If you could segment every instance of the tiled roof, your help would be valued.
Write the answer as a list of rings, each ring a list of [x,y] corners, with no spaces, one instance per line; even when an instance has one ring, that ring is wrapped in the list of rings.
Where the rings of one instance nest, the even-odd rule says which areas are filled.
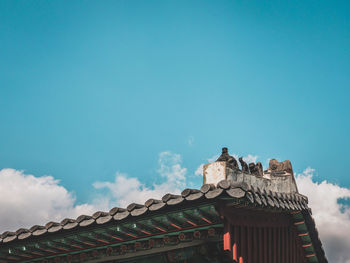
[[[82,228],[87,226],[96,225],[103,225],[113,221],[124,221],[125,219],[136,218],[142,215],[148,215],[166,208],[167,207],[174,207],[200,200],[204,202],[222,197],[226,197],[235,199],[246,204],[247,207],[254,208],[295,212],[300,212],[304,218],[313,245],[319,262],[327,262],[323,248],[316,229],[315,224],[311,216],[311,211],[308,207],[308,201],[307,197],[298,193],[288,194],[269,191],[263,191],[258,188],[254,188],[246,183],[234,183],[224,180],[219,182],[217,186],[210,184],[204,184],[200,190],[196,189],[186,189],[182,191],[181,195],[165,194],[161,200],[151,199],[147,200],[143,205],[134,203],[127,206],[127,208],[113,208],[108,212],[104,212],[98,211],[91,216],[87,215],[82,215],[74,219],[66,218],[59,223],[55,222],[49,222],[44,226],[35,225],[29,229],[19,229],[15,232],[6,231],[0,237],[0,248],[3,246],[11,246],[11,242],[29,240],[34,237],[47,235],[51,233],[63,232],[69,230]]]

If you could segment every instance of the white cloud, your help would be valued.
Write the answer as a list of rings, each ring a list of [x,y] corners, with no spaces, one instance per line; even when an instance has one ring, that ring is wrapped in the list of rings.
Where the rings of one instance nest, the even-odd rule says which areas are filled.
[[[109,203],[119,206],[124,207],[133,202],[140,203],[142,204],[150,198],[155,198],[159,199],[167,193],[179,194],[185,186],[186,180],[185,176],[187,169],[182,167],[181,164],[182,160],[180,155],[169,152],[161,152],[158,161],[159,167],[158,172],[165,181],[159,184],[153,183],[152,187],[148,187],[143,184],[136,177],[129,177],[125,174],[117,173],[114,182],[97,182],[93,184],[96,189],[108,188],[110,195]]]
[[[82,214],[86,214],[90,215],[99,210],[103,210],[108,211],[111,207],[118,206],[124,207],[133,202],[143,203],[150,198],[161,198],[164,194],[169,193],[179,194],[186,184],[186,180],[185,175],[188,169],[181,167],[181,155],[169,152],[160,152],[158,162],[159,166],[158,173],[163,178],[163,182],[159,184],[153,184],[152,187],[147,187],[140,182],[138,178],[128,176],[127,174],[117,173],[113,182],[96,182],[92,185],[97,189],[108,189],[105,192],[95,196],[92,204],[85,204],[77,205],[74,195],[61,185],[51,176],[36,177],[14,169],[6,169],[0,170],[0,191],[1,195],[0,204],[0,233],[9,230],[14,231],[21,227],[28,228],[36,224],[44,224],[50,221],[56,221],[60,222],[63,218],[68,217],[75,218]]]
[[[186,181],[185,175],[188,169],[181,167],[182,160],[181,159],[181,155],[172,153],[170,152],[163,152],[159,154],[159,156],[158,163],[160,168],[158,169],[158,173],[163,177],[167,178],[168,183],[174,184],[174,186],[179,186],[183,187],[185,184],[185,179]]]
[[[16,230],[21,227],[30,227],[35,224],[44,224],[50,221],[60,221],[66,217],[76,217],[81,214],[91,214],[96,209],[91,205],[86,204],[80,205],[76,205],[74,195],[68,191],[63,186],[59,185],[59,181],[50,176],[37,177],[14,169],[2,169],[0,172],[0,191],[1,195],[0,202],[0,211],[1,219],[0,232],[8,230]]]
[[[350,263],[350,207],[339,203],[339,199],[350,199],[350,189],[338,186],[338,185],[324,181],[320,183],[313,181],[315,170],[308,167],[303,173],[298,175],[296,178],[298,186],[300,192],[308,196],[309,200],[309,205],[312,209],[314,218],[316,222],[316,226],[318,230],[329,261],[335,263]]]

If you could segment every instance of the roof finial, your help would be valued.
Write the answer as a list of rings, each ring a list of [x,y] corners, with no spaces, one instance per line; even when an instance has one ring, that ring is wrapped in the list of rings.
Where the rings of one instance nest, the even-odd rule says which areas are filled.
[[[237,160],[232,156],[231,157],[228,153],[228,149],[227,147],[223,147],[222,149],[222,153],[216,161],[217,162],[223,161],[227,163],[228,167],[233,168],[231,169],[236,169],[238,170],[239,168]]]

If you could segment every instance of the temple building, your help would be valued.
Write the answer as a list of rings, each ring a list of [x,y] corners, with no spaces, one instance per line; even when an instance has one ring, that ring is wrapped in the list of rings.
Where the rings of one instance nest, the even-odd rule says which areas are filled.
[[[203,186],[199,189],[184,189],[180,195],[167,194],[160,200],[150,199],[141,204],[132,203],[126,208],[115,207],[108,212],[97,212],[92,215],[82,215],[75,219],[65,219],[60,222],[48,222],[45,226],[36,225],[28,229],[19,229],[15,232],[6,232],[0,235],[0,263],[28,262],[49,263],[61,263],[82,262],[86,263],[147,262],[154,263],[179,262],[186,263],[199,262],[276,263],[302,263],[311,262],[326,263],[327,261],[308,203],[307,197],[299,193],[290,161],[279,162],[274,159],[270,161],[268,169],[264,171],[261,163],[245,163],[241,157],[238,161],[228,154],[227,148],[223,148],[221,156],[215,162],[205,165],[203,169]]]

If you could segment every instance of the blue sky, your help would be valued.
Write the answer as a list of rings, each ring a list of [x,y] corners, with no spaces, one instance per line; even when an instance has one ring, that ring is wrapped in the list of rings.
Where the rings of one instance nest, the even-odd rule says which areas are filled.
[[[126,206],[130,201],[144,202],[150,197],[158,198],[167,192],[177,192],[186,187],[200,187],[202,178],[198,173],[198,167],[220,152],[222,146],[227,146],[232,154],[257,158],[266,166],[268,158],[291,159],[301,192],[309,196],[310,203],[329,261],[336,263],[350,262],[350,206],[350,178],[349,174],[350,150],[350,5],[349,1],[155,1],[30,1],[2,0],[0,4],[0,194],[0,232],[34,225],[109,209],[113,206]]]
[[[350,140],[349,102],[350,94],[350,6],[347,1],[58,1],[29,1],[0,1],[0,168],[11,168],[25,171],[36,176],[51,175],[70,191],[75,191],[78,202],[88,202],[94,189],[91,185],[97,181],[113,181],[117,171],[136,177],[146,185],[163,179],[158,175],[158,157],[161,152],[170,151],[181,155],[188,176],[193,175],[198,166],[227,146],[232,153],[244,156],[248,154],[256,155],[263,161],[269,158],[290,159],[297,173],[309,166],[316,169],[318,182],[325,179],[350,188],[350,179],[348,175]],[[194,177],[193,181],[199,184],[200,178]]]

